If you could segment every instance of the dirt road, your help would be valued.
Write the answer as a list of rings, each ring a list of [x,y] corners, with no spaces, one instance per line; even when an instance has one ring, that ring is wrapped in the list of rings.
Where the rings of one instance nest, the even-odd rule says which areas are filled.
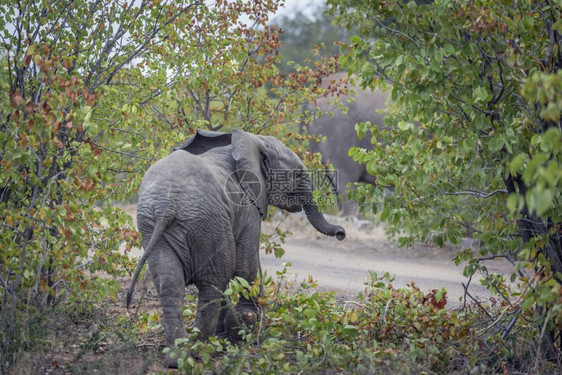
[[[330,218],[346,228],[347,238],[341,242],[321,235],[315,232],[303,217],[292,215],[282,221],[278,220],[265,224],[263,229],[264,233],[273,233],[273,229],[277,224],[283,229],[290,229],[294,234],[284,246],[286,253],[280,260],[271,255],[260,254],[262,266],[270,275],[283,268],[283,263],[290,262],[289,272],[299,281],[307,278],[311,275],[321,289],[335,291],[345,297],[351,298],[364,289],[366,281],[370,279],[369,270],[375,271],[381,277],[386,271],[396,278],[393,282],[394,287],[402,287],[412,281],[423,290],[444,288],[448,291],[449,305],[458,305],[460,297],[464,295],[463,282],[467,284],[467,279],[463,275],[463,266],[454,266],[453,259],[457,250],[450,247],[441,249],[432,245],[418,244],[412,249],[399,248],[387,238],[382,227],[374,227],[358,230],[354,221],[343,221],[336,218]],[[508,273],[513,268],[508,262],[502,260],[487,262],[488,269],[493,272]],[[474,280],[469,288],[470,295],[486,298],[490,293]]]

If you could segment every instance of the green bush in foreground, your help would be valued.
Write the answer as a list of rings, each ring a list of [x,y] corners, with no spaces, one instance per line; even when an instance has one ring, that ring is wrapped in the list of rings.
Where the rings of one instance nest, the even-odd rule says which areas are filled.
[[[422,291],[413,283],[402,289],[393,288],[389,274],[379,278],[375,273],[371,273],[371,280],[356,301],[338,302],[335,293],[312,290],[315,284],[311,278],[296,288],[286,280],[286,267],[276,284],[269,277],[264,277],[265,296],[257,297],[263,307],[261,320],[255,328],[246,334],[244,343],[235,345],[221,339],[211,338],[207,341],[196,341],[197,332],[191,331],[189,339],[178,340],[175,352],[179,359],[180,370],[193,374],[214,372],[239,374],[312,373],[449,373],[523,371],[529,372],[554,371],[555,364],[534,362],[537,346],[532,340],[535,335],[534,326],[521,321],[513,328],[515,332],[525,331],[527,339],[501,340],[502,331],[478,307],[467,307],[463,309],[448,309],[446,290]],[[227,294],[234,293],[229,297],[235,300],[238,293],[248,293],[259,296],[259,285],[252,286],[249,291],[235,281]],[[505,310],[497,306],[489,309],[496,318]],[[186,308],[186,315],[191,317],[192,310]]]

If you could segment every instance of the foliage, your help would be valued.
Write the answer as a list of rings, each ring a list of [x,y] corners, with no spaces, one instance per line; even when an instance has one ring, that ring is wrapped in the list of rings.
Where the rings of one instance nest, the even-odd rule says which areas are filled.
[[[441,0],[433,4],[355,1],[352,12],[343,1],[329,0],[341,23],[360,27],[360,35],[350,40],[348,54],[339,60],[349,71],[363,77],[365,85],[383,84],[374,78],[381,76],[392,82],[396,113],[389,120],[395,127],[380,132],[366,124],[356,127],[361,135],[370,130],[377,147],[371,153],[353,149],[352,155],[378,177],[378,186],[360,188],[355,198],[374,207],[382,203],[381,218],[402,231],[401,244],[412,244],[415,238],[457,243],[467,232],[482,240],[480,252],[462,251],[456,261],[467,261],[466,275],[486,271],[483,259],[499,256],[522,261],[510,281],[519,283],[512,289],[502,276],[486,275],[485,283],[501,293],[500,307],[479,305],[460,311],[446,310],[446,293],[440,289],[426,293],[413,286],[397,290],[373,274],[371,282],[356,302],[338,303],[334,294],[312,291],[313,279],[299,287],[289,282],[287,270],[280,272],[281,283],[264,276],[265,295],[242,279],[235,279],[225,294],[233,304],[244,293],[257,297],[264,310],[257,331],[246,332],[246,342],[238,346],[213,338],[207,342],[184,341],[178,352],[185,372],[302,372],[410,372],[527,371],[528,358],[541,358],[540,338],[553,339],[562,316],[560,308],[560,124],[561,97],[559,5],[542,2],[519,2],[513,8],[501,2],[457,2]],[[116,299],[116,281],[99,277],[100,271],[115,276],[130,272],[131,264],[124,253],[141,242],[129,216],[112,204],[133,198],[145,169],[198,128],[225,130],[236,128],[285,138],[310,166],[319,166],[319,157],[306,151],[296,131],[302,104],[328,92],[320,87],[322,78],[340,68],[335,57],[322,58],[319,48],[312,52],[316,61],[308,67],[297,64],[292,72],[282,76],[276,66],[282,62],[278,27],[267,25],[268,15],[278,7],[277,1],[112,1],[0,1],[2,18],[0,64],[0,223],[0,347],[3,372],[21,352],[42,344],[35,333],[46,313],[57,307],[79,322],[89,318],[96,302]],[[158,312],[143,314],[133,325],[124,317],[111,326],[98,325],[81,344],[80,355],[100,349],[105,341],[133,340],[138,334],[161,332]],[[275,238],[262,238],[266,250],[283,255]],[[187,320],[194,320],[193,298],[183,312]],[[384,195],[383,185],[394,185],[396,195]],[[540,362],[540,370],[548,372],[553,365]],[[281,242],[288,233],[275,231]]]
[[[281,258],[285,252],[282,246],[285,243],[286,237],[292,234],[289,230],[282,230],[278,225],[275,229],[275,233],[269,234],[261,233],[260,243],[266,255],[273,253],[276,258]]]
[[[207,341],[197,341],[197,331],[192,329],[188,338],[179,340],[173,354],[178,357],[180,370],[186,373],[198,374],[211,372],[226,373],[254,373],[259,374],[282,373],[449,373],[524,371],[535,370],[551,371],[556,368],[551,364],[542,364],[542,369],[529,360],[536,353],[531,341],[522,347],[518,341],[503,342],[480,336],[476,326],[486,318],[475,305],[462,310],[448,309],[446,291],[442,290],[423,292],[413,283],[402,289],[393,288],[389,275],[379,277],[373,272],[364,292],[357,295],[357,300],[338,303],[333,292],[319,292],[313,289],[316,285],[312,278],[296,286],[289,280],[288,263],[275,282],[265,274],[263,279],[264,295],[259,294],[260,288],[255,285],[245,290],[249,284],[236,282],[228,290],[229,297],[236,299],[240,292],[258,297],[262,308],[261,320],[257,328],[245,334],[245,342],[237,345],[218,338],[211,338]],[[525,322],[515,328],[515,332],[535,330]]]
[[[273,277],[267,275],[250,286],[246,280],[235,278],[225,293],[230,308],[242,295],[256,298],[262,309],[259,324],[245,334],[245,342],[234,344],[214,337],[204,341],[196,341],[197,332],[188,327],[188,338],[177,341],[178,347],[174,350],[180,361],[181,373],[398,373],[402,374],[437,373],[557,373],[556,363],[543,362],[537,354],[540,346],[536,339],[539,330],[532,321],[520,320],[513,327],[513,335],[506,340],[482,333],[501,329],[498,319],[506,310],[506,304],[492,300],[486,311],[474,304],[451,309],[446,290],[421,291],[414,283],[399,289],[394,287],[388,274],[379,276],[372,272],[368,275],[365,290],[350,301],[344,301],[332,292],[319,292],[312,277],[300,283],[294,281],[289,263]],[[16,366],[8,368],[8,373],[39,372],[49,369],[69,372],[149,372],[161,369],[161,350],[163,339],[162,316],[155,293],[144,297],[136,310],[126,312],[122,302],[108,298],[90,308],[79,310],[77,303],[69,307],[45,307],[49,314],[41,316],[42,321],[33,321],[33,329],[47,331],[35,350],[20,352]],[[194,321],[196,307],[195,292],[189,289],[183,314],[187,327]],[[122,291],[128,286],[125,281]]]
[[[471,275],[477,270],[487,271],[481,260],[499,257],[520,261],[509,281],[502,277],[490,275],[484,282],[493,290],[508,295],[505,286],[519,278],[521,288],[516,293],[517,300],[504,317],[506,324],[537,305],[533,320],[544,328],[547,354],[553,357],[553,341],[562,321],[562,312],[560,303],[562,274],[561,205],[562,170],[560,164],[562,137],[560,114],[562,107],[562,74],[561,3],[557,1],[463,1],[439,0],[429,4],[398,1],[353,1],[329,0],[330,10],[340,25],[360,27],[360,34],[351,38],[346,55],[339,60],[349,73],[361,75],[364,86],[391,85],[395,111],[388,119],[391,129],[379,130],[369,124],[358,124],[356,128],[360,137],[371,131],[374,151],[349,150],[356,161],[366,164],[368,172],[377,177],[377,186],[362,187],[354,198],[375,210],[380,207],[381,218],[397,230],[401,245],[413,245],[415,239],[459,244],[462,236],[472,236],[482,243],[477,251],[467,250],[458,254],[457,261],[469,261],[464,273]],[[384,185],[394,186],[395,195],[384,195]]]
[[[327,13],[325,4],[311,4],[308,11],[299,9],[289,15],[275,16],[271,19],[270,24],[275,24],[281,29],[279,54],[282,58],[281,63],[278,65],[280,73],[285,74],[294,71],[296,66],[312,65],[315,59],[315,54],[318,53],[326,57],[335,56],[340,54],[339,42],[347,42],[352,35],[354,35],[354,30],[347,30],[333,25],[333,17]],[[310,16],[305,13],[312,13]]]
[[[97,271],[119,276],[130,271],[131,265],[125,254],[131,247],[140,245],[140,237],[134,228],[130,217],[112,204],[133,198],[144,172],[152,162],[166,154],[199,127],[216,130],[238,128],[288,138],[284,125],[300,115],[300,104],[311,95],[321,77],[334,69],[336,59],[320,60],[315,69],[301,68],[286,77],[280,76],[275,65],[278,61],[278,29],[266,25],[269,14],[277,9],[277,1],[218,1],[212,4],[201,1],[130,1],[100,0],[94,1],[75,0],[71,1],[0,1],[1,24],[0,83],[3,93],[0,97],[0,246],[1,352],[11,356],[28,338],[27,318],[52,303],[93,302],[116,293],[115,281],[97,277]]]

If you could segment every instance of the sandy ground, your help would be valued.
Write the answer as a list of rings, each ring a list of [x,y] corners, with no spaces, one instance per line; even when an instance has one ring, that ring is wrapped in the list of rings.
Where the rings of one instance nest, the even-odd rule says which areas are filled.
[[[443,288],[447,290],[450,307],[461,304],[458,299],[465,295],[462,283],[467,283],[467,279],[463,275],[463,266],[454,266],[453,259],[458,249],[450,246],[442,248],[428,244],[416,244],[413,249],[399,248],[396,243],[388,239],[383,227],[350,218],[328,217],[329,221],[343,226],[347,233],[346,239],[340,242],[333,238],[324,236],[315,231],[302,214],[293,214],[279,213],[269,222],[263,222],[262,232],[272,234],[277,226],[284,230],[289,230],[293,233],[283,246],[286,255],[278,259],[272,254],[260,253],[262,268],[269,275],[273,275],[284,268],[284,264],[291,263],[288,269],[289,278],[297,282],[308,279],[310,275],[317,283],[320,290],[334,291],[343,299],[353,299],[357,294],[365,289],[365,283],[370,279],[369,270],[375,271],[380,277],[386,272],[395,277],[393,283],[394,287],[403,287],[412,281],[422,289],[426,291]],[[506,260],[495,260],[486,262],[489,271],[508,274],[514,269]],[[484,300],[490,294],[477,281],[473,281],[468,289],[470,294]],[[130,254],[138,258],[142,255],[142,249],[134,249]],[[135,206],[129,206],[124,209],[135,218]]]
[[[370,279],[369,270],[375,271],[380,278],[386,272],[394,277],[393,286],[402,288],[412,281],[423,290],[446,288],[448,295],[449,305],[458,305],[460,297],[464,296],[464,288],[462,283],[467,284],[467,278],[463,276],[463,266],[455,266],[453,259],[458,249],[450,246],[442,248],[429,244],[416,244],[413,249],[399,248],[395,242],[388,239],[383,226],[374,226],[370,225],[365,228],[364,223],[353,219],[344,220],[339,218],[329,217],[329,221],[342,225],[346,229],[347,237],[341,242],[315,232],[304,216],[290,215],[285,218],[278,218],[269,223],[265,223],[262,230],[266,233],[273,233],[275,226],[290,230],[294,234],[284,246],[286,253],[280,260],[271,255],[261,254],[262,267],[270,273],[282,269],[285,262],[291,262],[289,270],[298,280],[305,279],[310,275],[314,278],[321,289],[332,290],[343,296],[352,297],[365,288],[365,283]],[[486,262],[489,272],[510,274],[514,267],[506,260],[495,260]],[[476,281],[472,281],[468,290],[471,295],[484,300],[490,293]]]

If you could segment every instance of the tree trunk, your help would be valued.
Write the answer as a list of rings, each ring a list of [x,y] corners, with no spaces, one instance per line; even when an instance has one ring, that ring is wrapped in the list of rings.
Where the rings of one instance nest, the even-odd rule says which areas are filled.
[[[550,263],[553,278],[560,284],[562,284],[562,280],[558,277],[557,273],[562,273],[562,248],[561,235],[559,227],[560,223],[553,223],[551,219],[544,220],[530,213],[526,204],[521,213],[522,217],[516,220],[523,244],[527,243],[536,237],[548,235],[548,242],[540,249]],[[544,333],[542,338],[541,347],[543,354],[547,360],[556,360],[559,354],[555,347],[556,337],[556,329],[552,329]],[[517,194],[524,197],[526,195],[527,189],[520,176],[509,176],[505,181],[508,192]],[[550,306],[537,306],[537,312],[545,318]],[[544,322],[539,322],[539,333],[541,330]]]

